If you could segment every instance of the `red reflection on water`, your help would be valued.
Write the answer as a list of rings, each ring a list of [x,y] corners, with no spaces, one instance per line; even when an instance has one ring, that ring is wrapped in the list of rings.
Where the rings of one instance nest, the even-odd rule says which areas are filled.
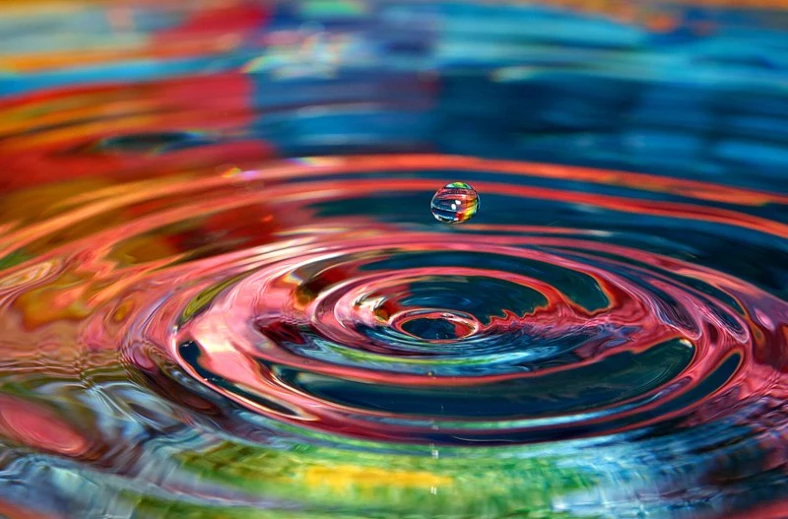
[[[247,76],[237,73],[219,74],[136,84],[81,87],[34,93],[0,103],[5,114],[0,129],[7,137],[0,142],[0,160],[13,174],[0,177],[0,188],[10,190],[85,177],[107,180],[130,180],[171,175],[189,169],[257,161],[273,156],[273,149],[263,142],[235,134],[235,128],[244,128],[257,116],[250,107],[254,88]],[[203,133],[215,143],[157,154],[124,153],[102,144],[113,138],[134,135],[158,134],[168,131],[176,132],[189,131]],[[41,117],[32,118],[25,116],[31,110],[41,111]]]
[[[23,400],[7,395],[0,395],[0,434],[31,448],[38,450],[71,457],[79,457],[85,455],[90,448],[91,444],[76,428],[45,407],[36,404],[28,400]]]

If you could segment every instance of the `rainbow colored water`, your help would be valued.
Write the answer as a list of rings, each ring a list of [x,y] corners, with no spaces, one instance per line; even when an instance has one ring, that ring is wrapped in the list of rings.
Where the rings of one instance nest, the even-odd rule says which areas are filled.
[[[780,10],[607,2],[531,5],[449,2],[205,2],[0,4],[0,413],[0,516],[12,518],[539,518],[776,519],[788,516],[788,132],[788,23]],[[485,207],[477,212],[456,206],[445,224],[433,217],[435,190],[460,180],[475,188]]]

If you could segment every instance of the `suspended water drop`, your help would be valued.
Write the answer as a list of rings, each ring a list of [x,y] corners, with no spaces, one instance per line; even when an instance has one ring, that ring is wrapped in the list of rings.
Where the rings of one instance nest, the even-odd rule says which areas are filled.
[[[462,182],[452,182],[437,191],[433,197],[431,203],[431,211],[434,217],[439,221],[443,223],[461,223],[467,221],[477,213],[480,205],[478,194],[469,184]]]

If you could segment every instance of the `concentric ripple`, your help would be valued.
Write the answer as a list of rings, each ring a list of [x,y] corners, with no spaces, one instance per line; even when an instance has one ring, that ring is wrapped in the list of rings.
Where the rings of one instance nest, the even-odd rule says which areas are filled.
[[[646,199],[633,186],[628,197],[574,188],[583,184],[620,189],[648,182],[639,174],[437,155],[397,155],[270,162],[257,169],[227,171],[170,182],[143,182],[121,197],[115,188],[65,199],[53,220],[9,231],[6,248],[2,295],[6,308],[39,308],[22,323],[9,325],[18,338],[58,322],[77,321],[73,341],[105,369],[117,360],[128,376],[179,409],[179,421],[202,423],[209,409],[225,433],[252,442],[256,426],[270,436],[333,449],[362,448],[372,453],[429,446],[464,458],[487,457],[494,446],[561,445],[573,451],[573,440],[666,437],[672,453],[675,439],[726,423],[751,426],[770,413],[786,418],[774,405],[786,397],[788,305],[768,277],[714,255],[703,265],[695,242],[701,234],[720,241],[733,234],[738,242],[785,253],[785,224],[757,215],[762,204],[786,204],[782,196],[685,181],[664,182]],[[428,203],[438,177],[471,177],[492,206],[472,224],[448,227],[431,219]],[[121,210],[134,216],[84,233],[78,230]],[[564,188],[539,187],[539,179],[561,178]],[[75,233],[66,244],[53,239],[67,226]],[[639,217],[637,234],[627,228],[627,218]]]
[[[611,434],[670,422],[679,427],[715,420],[776,390],[786,361],[784,327],[787,304],[766,290],[724,272],[672,257],[670,252],[634,248],[611,231],[559,228],[481,223],[452,233],[426,221],[375,223],[364,213],[366,203],[395,196],[414,201],[425,197],[434,181],[402,177],[393,169],[385,186],[364,176],[374,164],[397,164],[399,172],[420,171],[425,176],[435,164],[462,166],[466,174],[508,172],[514,164],[436,156],[408,157],[333,159],[318,167],[281,164],[228,177],[208,178],[190,189],[218,189],[242,182],[244,195],[230,199],[218,195],[200,204],[209,218],[229,220],[251,210],[259,221],[270,215],[320,214],[308,227],[282,228],[273,242],[148,271],[130,287],[113,295],[111,307],[96,313],[87,329],[96,334],[106,333],[102,325],[129,289],[147,295],[123,320],[124,359],[129,370],[151,371],[150,347],[211,390],[265,417],[314,431],[377,440],[413,442],[506,444]],[[653,219],[719,220],[719,231],[745,228],[768,236],[783,231],[779,224],[737,213],[689,203],[644,201],[638,207],[653,208]],[[553,203],[580,203],[597,211],[627,211],[636,202],[570,191],[555,191]],[[522,217],[539,190],[482,182],[485,196],[507,196],[506,205],[519,204]],[[148,233],[162,226],[161,215],[134,223],[134,233]],[[543,174],[591,172],[524,164],[517,171],[541,170]],[[302,186],[283,180],[312,176],[308,201],[298,194]],[[337,203],[361,209],[354,215],[329,215]],[[169,213],[170,229],[189,210]],[[91,342],[113,342],[110,337],[91,336]],[[128,242],[127,229],[112,232]],[[104,246],[108,251],[123,246],[120,241]]]

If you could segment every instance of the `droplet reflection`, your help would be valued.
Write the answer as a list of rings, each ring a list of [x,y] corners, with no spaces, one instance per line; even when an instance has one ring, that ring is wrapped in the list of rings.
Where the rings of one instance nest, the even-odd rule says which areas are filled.
[[[431,211],[434,217],[439,221],[443,223],[462,223],[473,217],[478,211],[480,205],[478,194],[469,184],[462,182],[453,182],[446,185],[435,193],[431,202]]]

